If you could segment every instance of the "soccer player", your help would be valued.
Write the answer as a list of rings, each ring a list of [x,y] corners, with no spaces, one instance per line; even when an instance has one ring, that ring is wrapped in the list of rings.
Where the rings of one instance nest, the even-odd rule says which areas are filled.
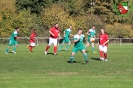
[[[60,37],[60,31],[58,27],[58,23],[56,23],[55,26],[54,25],[51,29],[50,27],[49,34],[50,32],[49,44],[48,44],[44,53],[45,54],[47,54],[47,52],[51,45],[54,44],[54,55],[57,55],[57,38]]]
[[[30,43],[29,48],[29,52],[32,52],[32,50],[35,46],[36,33],[36,29],[34,29],[30,36]]]
[[[71,43],[71,42],[69,38],[70,35],[73,36],[71,33],[72,29],[72,26],[69,27],[69,28],[64,31],[64,37],[62,45],[61,44],[59,50],[60,52],[62,48],[65,43],[68,43],[65,49],[66,49],[67,52],[69,47]]]
[[[18,33],[20,29],[19,28],[18,26],[12,33],[12,34],[9,41],[9,46],[6,48],[5,53],[6,54],[8,54],[9,48],[11,48],[12,45],[14,45],[14,47],[12,51],[12,53],[16,54],[16,49],[18,45],[17,39],[19,38]]]
[[[92,52],[95,53],[97,52],[94,50],[94,44],[96,31],[95,30],[95,26],[94,26],[90,29],[89,29],[87,33],[88,37],[86,48],[87,48],[87,45],[88,47],[91,43],[92,47]],[[93,39],[93,40],[92,41],[92,39]]]
[[[99,44],[98,42],[100,53],[100,60],[103,60],[108,61],[107,58],[107,51],[108,43],[109,41],[108,36],[104,31],[104,29],[101,29],[101,34],[99,36]]]
[[[74,57],[75,53],[79,50],[83,52],[81,53],[83,53],[85,62],[88,63],[88,57],[85,51],[85,47],[83,43],[83,40],[85,36],[82,34],[82,29],[78,29],[78,33],[75,35],[74,36],[74,44],[75,42],[74,47],[72,50],[72,53],[70,59],[70,63],[73,63],[74,59]]]

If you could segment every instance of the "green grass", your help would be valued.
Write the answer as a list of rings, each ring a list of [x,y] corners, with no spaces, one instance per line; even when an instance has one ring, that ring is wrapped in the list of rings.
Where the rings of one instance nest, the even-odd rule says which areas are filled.
[[[108,59],[109,61],[107,62],[96,60],[95,59],[99,58],[98,48],[96,48],[97,53],[95,54],[91,53],[91,47],[88,47],[86,51],[88,51],[87,53],[89,57],[89,62],[87,65],[84,61],[83,56],[81,52],[78,52],[75,57],[75,61],[78,63],[70,64],[68,63],[70,55],[71,55],[71,50],[73,45],[70,46],[70,51],[68,52],[63,51],[59,52],[57,56],[54,56],[50,54],[48,55],[44,55],[43,53],[46,45],[41,44],[43,45],[36,46],[33,53],[29,53],[27,49],[26,50],[26,45],[21,45],[21,43],[17,49],[17,55],[10,53],[7,55],[4,54],[5,49],[8,45],[0,45],[0,88],[132,88],[133,86],[133,44],[122,44],[122,46],[119,46],[119,44],[109,44],[108,53]],[[53,47],[51,47],[49,51],[49,53],[53,53]]]

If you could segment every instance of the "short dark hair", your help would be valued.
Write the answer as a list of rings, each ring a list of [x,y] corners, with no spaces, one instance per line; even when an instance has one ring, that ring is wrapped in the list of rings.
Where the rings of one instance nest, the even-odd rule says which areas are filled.
[[[78,28],[78,30],[83,30],[80,28]]]
[[[19,29],[19,27],[14,28],[17,29]]]

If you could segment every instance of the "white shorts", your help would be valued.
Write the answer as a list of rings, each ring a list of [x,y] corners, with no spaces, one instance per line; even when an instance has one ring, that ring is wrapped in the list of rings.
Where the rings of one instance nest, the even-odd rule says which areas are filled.
[[[35,46],[35,43],[30,43],[30,46]]]
[[[103,53],[107,53],[107,46],[105,46],[99,45],[99,50],[105,52]]]
[[[51,38],[50,36],[49,40],[49,44],[47,45],[51,46],[52,44],[57,45],[57,39]]]

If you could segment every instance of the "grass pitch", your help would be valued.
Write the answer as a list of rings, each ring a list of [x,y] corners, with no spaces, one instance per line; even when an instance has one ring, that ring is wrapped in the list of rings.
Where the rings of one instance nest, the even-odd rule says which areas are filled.
[[[78,52],[75,57],[75,59],[76,63],[70,64],[68,63],[71,52],[73,45],[71,45],[68,52],[64,51],[59,52],[57,56],[52,55],[53,51],[53,47],[52,46],[49,50],[49,54],[48,55],[44,55],[43,53],[46,45],[41,44],[43,45],[36,46],[33,50],[35,52],[29,53],[28,51],[25,47],[27,46],[25,45],[20,44],[18,48],[17,49],[17,54],[15,54],[9,53],[8,55],[4,54],[5,49],[8,45],[0,45],[0,88],[132,88],[133,86],[133,44],[122,44],[122,46],[119,46],[119,44],[109,44],[108,51],[108,62],[102,61],[99,60],[99,56],[98,47],[96,47],[97,54],[93,54],[91,51],[91,47],[89,46],[86,50],[89,57],[89,63],[86,64],[84,61],[83,56],[81,52]]]

